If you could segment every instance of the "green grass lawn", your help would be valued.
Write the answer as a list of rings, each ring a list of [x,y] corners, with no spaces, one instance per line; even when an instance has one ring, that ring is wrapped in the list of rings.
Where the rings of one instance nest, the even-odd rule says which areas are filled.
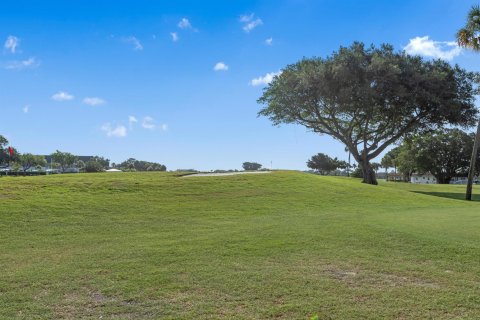
[[[307,319],[316,314],[321,319],[480,319],[480,202],[461,201],[465,186],[415,185],[396,183],[384,183],[378,186],[365,185],[354,179],[318,176],[293,172],[275,172],[261,175],[180,178],[168,173],[83,174],[36,177],[0,178],[0,318],[39,319],[78,318],[108,319]]]

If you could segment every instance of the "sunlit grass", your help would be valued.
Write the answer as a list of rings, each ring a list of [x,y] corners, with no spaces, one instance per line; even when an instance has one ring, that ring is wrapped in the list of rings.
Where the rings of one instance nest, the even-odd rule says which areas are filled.
[[[305,319],[318,314],[320,319],[382,318],[441,319],[480,317],[480,202],[468,202],[454,199],[465,190],[463,186],[418,186],[396,183],[383,183],[379,186],[364,185],[355,179],[317,176],[293,172],[276,172],[262,175],[181,178],[167,173],[86,174],[38,177],[0,178],[0,318],[44,319],[48,318],[189,319],[233,318],[238,319],[265,318]]]

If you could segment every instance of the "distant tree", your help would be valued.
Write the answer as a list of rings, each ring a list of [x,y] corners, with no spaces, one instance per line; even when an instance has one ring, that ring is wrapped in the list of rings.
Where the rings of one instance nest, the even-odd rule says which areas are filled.
[[[332,171],[336,170],[338,167],[338,163],[333,159],[327,155],[323,153],[319,153],[315,155],[311,157],[312,158],[307,161],[307,167],[308,167],[318,172],[323,175],[330,173]]]
[[[418,171],[417,158],[417,151],[413,146],[413,145],[410,141],[410,139],[406,139],[403,143],[394,150],[395,154],[393,155],[396,157],[394,160],[396,167],[402,173],[403,177],[406,182],[410,181],[411,176],[414,172]]]
[[[77,160],[74,164],[75,167],[78,168],[81,172],[85,171],[85,167],[86,165],[84,161],[82,160]]]
[[[27,153],[19,155],[18,159],[18,163],[22,166],[24,172],[28,171],[30,168],[38,166],[42,167],[46,166],[47,163],[44,156],[38,155],[34,155],[30,153]]]
[[[77,157],[70,153],[66,152],[62,152],[58,150],[57,151],[52,154],[51,153],[52,160],[53,162],[58,164],[61,170],[61,172],[65,172],[66,169],[74,165],[74,164],[77,160]]]
[[[402,51],[396,52],[391,45],[369,46],[356,42],[349,47],[341,47],[339,51],[326,58],[305,58],[295,64],[289,65],[272,81],[264,91],[258,102],[265,106],[258,114],[267,117],[276,125],[287,123],[299,124],[319,134],[327,134],[346,145],[363,172],[363,183],[377,184],[370,162],[378,156],[389,146],[410,133],[427,131],[437,127],[451,124],[456,125],[472,125],[476,120],[475,96],[476,92],[475,81],[476,73],[468,72],[461,68],[440,60],[425,60],[418,56],[411,56]]]
[[[88,161],[93,161],[98,163],[105,169],[109,168],[110,164],[110,160],[106,158],[98,156],[94,156]]]
[[[166,171],[167,169],[165,165],[158,163],[145,161],[137,160],[133,158],[130,158],[125,161],[121,163],[116,165],[116,167],[122,169],[122,170],[135,171]]]
[[[480,39],[479,35],[480,31],[480,6],[477,5],[472,7],[468,13],[466,25],[457,32],[456,36],[459,46],[470,49],[476,52],[480,52]],[[471,155],[468,176],[467,180],[466,197],[465,195],[466,200],[471,200],[472,196],[472,189],[474,172],[476,167],[476,163],[478,156],[478,147],[480,143],[480,121],[478,124]]]
[[[246,171],[255,171],[259,170],[262,166],[261,164],[254,162],[244,162],[242,165],[243,169]]]
[[[22,168],[20,163],[17,161],[15,161],[10,164],[11,170],[12,172],[16,172],[16,173],[20,172]]]
[[[105,171],[104,164],[103,166],[102,162],[92,160],[85,162],[85,172],[90,173],[98,172],[102,172]]]
[[[0,135],[0,147],[2,150],[6,148],[5,147],[8,145],[8,141],[4,136]]]
[[[394,172],[395,176],[397,173],[398,155],[400,151],[400,150],[397,146],[389,151],[385,154],[381,161],[382,166],[387,170],[387,168],[394,168]]]
[[[359,167],[358,167],[354,169],[351,175],[352,177],[357,178],[363,178],[363,172],[361,168]]]
[[[336,165],[336,169],[345,169],[349,168],[349,164],[346,161],[340,160],[335,157],[333,160],[334,164]]]

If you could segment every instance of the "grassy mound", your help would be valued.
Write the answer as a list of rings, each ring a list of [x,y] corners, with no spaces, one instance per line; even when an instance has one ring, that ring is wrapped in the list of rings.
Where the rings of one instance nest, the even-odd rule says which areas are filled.
[[[0,178],[0,318],[42,318],[165,319],[258,318],[306,319],[317,314],[320,319],[385,318],[480,318],[480,203],[460,201],[464,186],[418,186],[392,183],[375,186],[365,185],[354,179],[317,176],[292,172],[276,172],[264,175],[180,178],[168,173],[85,174],[38,177]]]

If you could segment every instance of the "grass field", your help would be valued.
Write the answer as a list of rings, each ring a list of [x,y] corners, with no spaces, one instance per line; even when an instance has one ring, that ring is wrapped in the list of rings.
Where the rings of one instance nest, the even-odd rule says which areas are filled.
[[[480,202],[460,201],[465,186],[415,185],[391,183],[374,186],[365,185],[354,179],[318,176],[292,172],[275,172],[263,175],[180,178],[167,173],[86,174],[38,177],[0,178],[0,318],[38,319],[79,318],[107,319],[307,319],[317,314],[320,319],[480,319]]]

